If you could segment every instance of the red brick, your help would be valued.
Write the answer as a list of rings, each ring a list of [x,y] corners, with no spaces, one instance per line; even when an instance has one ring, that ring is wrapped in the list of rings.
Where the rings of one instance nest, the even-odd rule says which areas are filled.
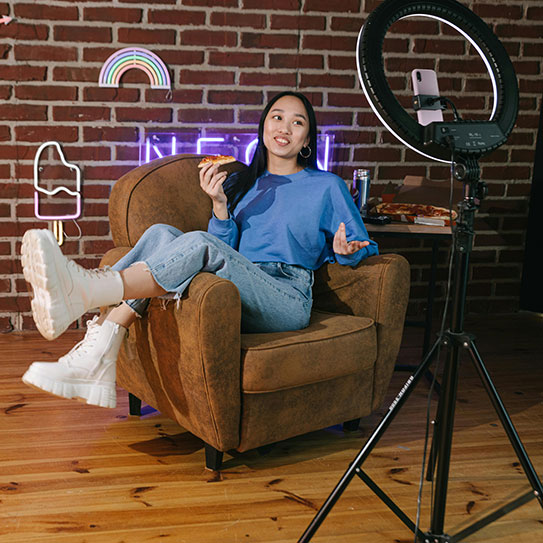
[[[329,0],[306,0],[304,4],[304,12],[323,11],[339,11],[338,8],[339,7],[336,3]],[[341,5],[341,12],[360,12],[360,0],[342,0]]]
[[[106,27],[88,26],[54,26],[54,41],[61,41],[90,42],[95,42],[108,43],[112,41],[112,36],[111,29]]]
[[[225,108],[215,109],[208,108],[204,109],[198,109],[193,108],[189,109],[181,109],[178,114],[178,121],[188,123],[231,123],[234,121],[233,110],[223,109]]]
[[[240,76],[240,84],[242,87],[247,86],[271,86],[288,88],[286,87],[295,87],[296,83],[296,73],[272,73],[268,72],[264,73],[254,72],[249,73],[242,73]]]
[[[0,255],[2,255],[6,256],[11,255],[11,243],[6,241],[2,241],[1,243],[0,241]]]
[[[72,67],[56,66],[53,71],[53,79],[56,81],[74,81],[93,82],[97,82],[100,74],[100,68],[92,68]]]
[[[94,180],[117,180],[133,168],[129,165],[101,166],[95,166],[89,165],[85,167],[85,179]],[[96,232],[90,232],[83,229],[83,224],[79,224],[87,235],[101,235]]]
[[[168,103],[179,104],[201,104],[203,100],[203,91],[200,89],[177,89],[170,92],[163,89],[147,89],[145,92],[145,101],[151,103],[164,103],[166,94],[168,93]]]
[[[0,203],[0,217],[10,217],[11,215],[11,205],[6,203]]]
[[[43,120],[47,120],[47,106],[30,105],[22,104],[5,104],[0,106],[0,119],[5,120],[33,120],[38,121]]]
[[[413,52],[422,54],[427,53],[432,54],[455,55],[461,55],[465,54],[465,44],[464,40],[429,39],[421,38],[417,38],[414,42]]]
[[[325,30],[326,26],[326,18],[322,16],[296,15],[279,15],[271,14],[271,28],[274,29],[308,30]]]
[[[257,48],[282,49],[293,49],[297,48],[298,42],[298,36],[292,33],[286,34],[281,34],[273,33],[275,34],[253,33],[242,33],[241,40],[241,46],[248,49]]]
[[[115,158],[117,162],[124,161],[128,161],[133,162],[138,161],[140,156],[139,151],[139,146],[124,146],[116,145],[116,156]]]
[[[0,85],[0,100],[6,101],[10,99],[12,95],[12,91],[13,89],[14,88],[9,85]]]
[[[264,53],[253,53],[245,52],[241,53],[237,52],[230,52],[210,51],[209,63],[210,65],[225,66],[254,67],[264,67]]]
[[[46,67],[36,66],[21,65],[7,66],[2,66],[0,73],[0,80],[12,80],[20,82],[23,81],[44,81],[46,78]]]
[[[406,175],[422,176],[426,176],[426,166],[421,166],[407,165],[401,164],[403,165],[378,165],[378,175],[379,179],[383,179],[389,181],[403,180]]]
[[[348,93],[328,92],[328,105],[335,107],[346,107],[359,109],[369,107],[367,99],[362,91],[359,91],[355,93]]]
[[[262,108],[256,109],[248,109],[248,108],[239,112],[239,122],[243,124],[258,125],[262,112]]]
[[[198,85],[232,85],[235,81],[235,72],[220,70],[210,71],[212,70],[200,70],[196,71],[188,70],[180,70],[180,76],[179,83],[183,85],[189,84]]]
[[[519,60],[515,60],[513,63],[516,74],[529,75],[539,75],[541,72],[541,64],[540,60],[536,60],[530,61],[527,60],[523,61]]]
[[[524,43],[523,45],[524,49],[523,54],[524,57],[539,57],[537,58],[543,57],[543,43]]]
[[[527,8],[527,13],[526,18],[531,21],[534,20],[543,20],[543,7],[541,7],[531,6]]]
[[[78,140],[78,128],[76,127],[56,125],[55,126],[47,125],[45,126],[16,126],[15,131],[17,141],[23,141],[42,142],[48,140],[56,140],[66,142],[73,142]]]
[[[118,40],[120,43],[141,44],[167,44],[171,45],[175,44],[176,34],[176,30],[164,29],[157,30],[153,29],[131,28],[118,28]]]
[[[75,122],[96,121],[101,120],[108,121],[111,117],[111,107],[76,106],[53,106],[53,120],[58,121],[70,121]]]
[[[302,68],[309,69],[322,69],[324,66],[324,59],[323,55],[315,55],[291,54],[285,53],[287,54],[270,54],[270,68],[289,69],[298,69]]]
[[[211,26],[231,26],[238,27],[265,28],[266,24],[266,15],[249,13],[229,12],[213,12],[211,15]]]
[[[152,10],[149,12],[148,19],[150,23],[156,23],[180,26],[195,25],[204,25],[206,15],[204,11],[190,11],[180,8],[182,9],[156,10]]]
[[[84,8],[83,15],[84,20],[93,21],[105,21],[119,23],[141,23],[142,19],[142,9],[134,8],[117,8],[109,6],[105,9],[102,7],[95,7],[97,8],[88,7]]]
[[[357,39],[356,37],[331,35],[307,35],[303,37],[303,46],[304,50],[309,50],[342,51],[355,51]]]
[[[480,17],[485,20],[490,19],[521,19],[523,14],[523,7],[520,5],[497,4],[493,3],[491,4],[474,4],[471,9]]]
[[[208,6],[213,8],[217,8],[217,0],[184,0],[182,4],[189,6]],[[238,7],[238,0],[220,0],[220,7]]]
[[[21,21],[17,21],[8,25],[2,25],[2,38],[4,39],[9,38],[17,40],[23,40],[27,41],[36,40],[43,41],[48,39],[49,29],[47,26],[38,24],[26,24]]]
[[[139,133],[137,128],[121,127],[113,126],[115,127],[83,127],[83,138],[85,142],[104,141],[111,141],[115,142],[120,141],[124,142],[133,141],[139,141]]]
[[[237,33],[229,31],[213,31],[201,29],[203,30],[181,30],[181,45],[194,45],[220,47],[232,47],[237,45]]]
[[[77,60],[77,49],[74,47],[67,47],[44,45],[29,45],[15,44],[15,59],[18,61],[26,60],[39,61],[60,61],[64,62]]]
[[[220,104],[239,104],[250,105],[262,104],[262,92],[244,91],[209,91],[208,93],[208,99],[209,103]]]
[[[348,32],[354,32],[359,33],[361,28],[364,23],[364,19],[356,17],[337,17],[333,16],[331,23],[331,30],[335,31]]]
[[[401,158],[401,153],[400,149],[381,147],[360,147],[354,150],[354,161],[375,162],[381,163],[388,162],[399,162]]]
[[[521,38],[522,40],[535,39],[540,39],[543,34],[543,25],[537,25],[533,24],[529,25],[519,24],[500,24],[495,26],[495,32],[499,38]]]
[[[66,101],[72,101],[77,99],[77,87],[71,87],[51,85],[18,85],[15,88],[17,98],[21,100],[32,100],[55,101],[63,100]]]
[[[85,145],[80,147],[74,146],[64,146],[64,150],[67,160],[74,162],[91,161],[107,161],[111,159],[111,152],[110,148],[102,145],[93,147],[91,146]]]
[[[15,17],[22,19],[44,19],[49,21],[68,20],[78,20],[78,11],[77,6],[68,6],[64,7],[51,5],[48,3],[39,4],[34,2],[32,3],[15,3],[14,10]]]
[[[140,93],[139,89],[127,88],[112,88],[86,87],[83,92],[83,100],[86,102],[98,101],[103,102],[138,102],[140,99]]]
[[[99,198],[108,199],[111,192],[111,188],[110,184],[99,184],[91,185],[85,182],[82,187],[82,198]]]
[[[333,111],[328,110],[323,112],[317,111],[316,114],[318,126],[322,128],[334,126],[352,126],[352,118],[353,116],[351,112]]]
[[[346,56],[334,56],[330,55],[328,61],[330,69],[339,70],[349,70],[356,71],[357,69],[356,59],[354,55],[352,54]]]
[[[84,249],[83,249],[85,254],[91,254],[102,255],[111,249],[114,248],[114,244],[112,240],[88,240],[90,241],[85,241],[83,245]]]
[[[137,107],[131,108],[115,107],[116,115],[116,120],[119,122],[172,122],[172,108],[141,108]]]
[[[282,10],[286,10],[299,11],[299,0],[243,0],[243,7],[246,9],[273,10],[277,11]]]
[[[347,88],[353,88],[355,81],[355,75],[335,75],[327,73],[325,74],[308,74],[302,73],[300,87],[320,87]]]
[[[158,50],[152,49],[163,61],[169,65],[178,65],[182,66],[193,65],[201,65],[204,61],[204,52],[200,50],[185,50],[181,49],[173,50]]]

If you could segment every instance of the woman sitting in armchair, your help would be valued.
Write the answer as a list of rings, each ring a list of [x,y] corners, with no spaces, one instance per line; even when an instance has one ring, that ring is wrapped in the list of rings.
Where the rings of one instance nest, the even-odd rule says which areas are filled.
[[[259,126],[259,142],[249,168],[229,177],[211,162],[200,169],[200,187],[212,199],[213,213],[206,231],[183,232],[169,225],[157,224],[148,228],[130,252],[109,269],[87,270],[64,257],[51,233],[45,229],[28,230],[23,237],[22,260],[24,277],[33,287],[32,313],[38,329],[50,341],[63,333],[73,321],[93,308],[115,305],[108,313],[89,321],[85,338],[56,362],[34,362],[23,376],[25,383],[65,398],[79,398],[93,405],[116,407],[115,366],[119,349],[130,324],[145,312],[149,298],[171,294],[179,298],[194,276],[201,271],[211,272],[234,283],[239,290],[242,307],[242,332],[272,332],[301,329],[308,326],[312,303],[313,272],[327,261],[354,266],[368,256],[377,254],[377,245],[371,241],[343,180],[334,174],[318,170],[316,163],[317,128],[313,108],[305,96],[294,92],[284,92],[274,97],[263,111]]]

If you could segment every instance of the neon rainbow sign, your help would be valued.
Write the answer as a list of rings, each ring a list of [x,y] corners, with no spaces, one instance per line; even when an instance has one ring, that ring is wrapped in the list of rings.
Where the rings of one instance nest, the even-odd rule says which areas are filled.
[[[147,74],[153,89],[171,89],[171,84],[170,75],[164,62],[154,53],[144,48],[134,47],[119,50],[114,53],[107,59],[102,67],[99,78],[99,87],[119,87],[120,80],[122,76],[127,70],[135,68],[141,70]]]
[[[213,136],[201,136],[199,132],[194,132],[172,133],[148,133],[144,141],[140,143],[140,165],[155,159],[180,153],[193,154],[205,154],[214,155],[221,154],[234,156],[239,161],[249,165],[259,138],[253,133],[243,133],[225,134]],[[317,158],[318,167],[322,170],[328,171],[330,166],[333,135],[320,133],[317,137],[319,150]]]

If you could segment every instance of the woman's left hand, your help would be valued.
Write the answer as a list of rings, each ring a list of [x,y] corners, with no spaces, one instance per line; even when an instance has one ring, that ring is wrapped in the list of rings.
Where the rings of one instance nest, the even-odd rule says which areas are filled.
[[[350,255],[369,245],[369,241],[360,241],[356,240],[348,242],[346,236],[345,224],[342,222],[334,236],[333,243],[333,249],[335,254],[342,255]]]

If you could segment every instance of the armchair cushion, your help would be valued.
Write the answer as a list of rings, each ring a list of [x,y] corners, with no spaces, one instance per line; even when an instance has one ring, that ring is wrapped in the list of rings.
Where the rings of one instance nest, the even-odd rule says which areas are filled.
[[[245,393],[271,392],[320,382],[357,373],[371,368],[374,364],[377,352],[374,322],[368,318],[333,314],[314,310],[309,327],[299,331],[258,334],[243,334],[241,343],[242,359],[242,388]]]

